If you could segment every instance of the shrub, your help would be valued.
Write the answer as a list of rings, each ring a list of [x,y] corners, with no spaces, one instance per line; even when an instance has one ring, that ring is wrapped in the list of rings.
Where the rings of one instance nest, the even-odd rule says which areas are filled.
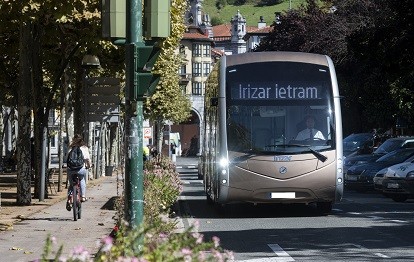
[[[127,230],[123,234],[123,238],[109,239],[103,239],[101,248],[96,257],[98,262],[117,261],[139,261],[158,261],[162,262],[189,261],[224,261],[233,260],[233,253],[223,250],[219,246],[219,240],[216,236],[210,241],[205,242],[202,234],[197,233],[197,224],[192,226],[182,233],[168,233],[158,232],[159,225],[152,225],[131,231]],[[133,243],[144,243],[140,247]],[[121,258],[126,260],[119,260]]]
[[[157,157],[145,163],[144,174],[144,217],[145,223],[150,223],[162,214],[169,214],[171,207],[177,201],[179,196],[182,191],[182,187],[179,175],[175,170],[175,166],[167,157]]]
[[[203,235],[198,233],[198,223],[181,233],[174,233],[176,221],[163,219],[170,210],[171,205],[177,201],[182,190],[182,186],[174,166],[168,158],[158,157],[145,163],[144,174],[144,223],[138,227],[131,229],[123,219],[123,198],[119,199],[116,204],[117,212],[117,226],[113,233],[100,241],[98,253],[92,258],[89,252],[82,247],[76,247],[67,258],[62,257],[62,245],[57,252],[53,252],[51,246],[57,241],[52,237],[48,236],[41,260],[42,262],[51,261],[47,258],[54,254],[54,261],[78,262],[82,261],[89,262],[108,262],[112,261],[125,262],[138,262],[213,261],[224,261],[233,260],[233,253],[220,249],[219,240],[216,236],[210,241],[204,241]]]
[[[108,236],[101,240],[98,253],[92,258],[89,252],[81,247],[76,247],[68,257],[61,256],[62,246],[58,249],[53,260],[48,259],[53,252],[51,247],[52,243],[56,242],[52,237],[48,236],[42,257],[40,261],[45,262],[50,261],[83,262],[109,262],[113,261],[122,262],[165,262],[188,261],[198,261],[202,262],[215,261],[235,261],[232,252],[220,249],[218,237],[213,237],[211,241],[204,241],[203,235],[193,231],[197,231],[197,225],[193,225],[184,232],[180,233],[167,233],[157,232],[159,225],[152,225],[145,227],[141,227],[131,230],[127,227],[122,227],[115,238]]]

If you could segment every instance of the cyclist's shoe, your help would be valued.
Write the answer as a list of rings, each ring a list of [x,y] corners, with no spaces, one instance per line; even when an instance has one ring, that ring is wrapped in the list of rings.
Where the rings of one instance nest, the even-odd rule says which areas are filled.
[[[81,202],[86,202],[87,200],[87,198],[86,197],[82,197],[81,200]]]
[[[69,211],[71,211],[72,207],[72,205],[68,200],[66,204],[66,209]]]

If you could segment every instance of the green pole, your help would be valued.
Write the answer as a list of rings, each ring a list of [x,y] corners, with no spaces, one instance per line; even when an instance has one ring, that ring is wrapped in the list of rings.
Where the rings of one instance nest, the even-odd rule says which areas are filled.
[[[131,97],[126,96],[126,115],[125,122],[126,134],[126,156],[125,169],[126,173],[125,178],[125,212],[126,218],[129,223],[130,228],[135,228],[142,224],[143,220],[143,133],[143,101],[131,101]],[[126,44],[140,45],[143,44],[142,29],[142,0],[127,0],[126,5]],[[133,56],[132,52],[126,52],[126,74],[127,78],[133,78],[135,73],[136,62]],[[127,90],[137,90],[138,86],[126,86]],[[135,85],[140,84],[133,81],[127,81],[127,85]]]

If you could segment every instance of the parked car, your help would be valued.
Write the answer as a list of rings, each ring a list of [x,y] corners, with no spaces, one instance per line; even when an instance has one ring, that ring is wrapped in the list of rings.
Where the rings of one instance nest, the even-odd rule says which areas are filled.
[[[358,152],[363,152],[366,154],[372,153],[374,144],[374,137],[375,137],[373,133],[354,133],[350,135],[343,139],[343,154],[345,157],[353,153]]]
[[[414,160],[412,161],[403,163],[389,167],[385,173],[382,182],[382,191],[386,196],[391,198],[397,202],[403,202],[410,198],[414,198]]]
[[[396,164],[400,163],[414,160],[414,148],[400,148],[385,155],[379,158],[374,162],[370,162],[361,164],[357,164],[349,168],[345,176],[345,186],[350,189],[354,189],[358,191],[363,192],[374,188],[374,177],[378,171]]]
[[[389,167],[387,167],[382,169],[376,173],[373,179],[374,187],[374,189],[382,193],[383,189],[382,187],[382,183],[384,178],[384,176],[387,171]]]
[[[343,167],[344,173],[345,175],[350,167],[356,164],[361,164],[365,163],[374,162],[379,158],[399,148],[409,148],[414,147],[414,137],[400,137],[396,138],[389,138],[376,149],[372,154],[350,155],[344,159],[344,163]]]

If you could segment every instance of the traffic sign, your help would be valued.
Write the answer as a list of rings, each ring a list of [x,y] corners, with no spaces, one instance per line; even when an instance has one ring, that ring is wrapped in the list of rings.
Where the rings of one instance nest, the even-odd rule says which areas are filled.
[[[152,138],[152,128],[150,127],[144,127],[144,138]]]
[[[86,121],[91,122],[99,121],[100,122],[119,122],[120,86],[120,80],[116,78],[102,77],[93,77],[86,80],[85,101]]]

